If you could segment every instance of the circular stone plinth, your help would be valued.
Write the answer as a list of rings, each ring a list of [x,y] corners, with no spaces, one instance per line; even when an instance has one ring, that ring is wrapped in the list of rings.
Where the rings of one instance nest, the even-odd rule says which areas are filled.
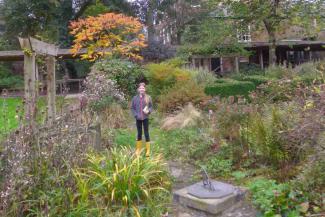
[[[204,188],[203,183],[204,182],[200,182],[192,185],[186,188],[188,193],[189,194],[195,197],[202,199],[216,199],[225,197],[235,192],[235,187],[229,184],[224,183],[216,181],[211,181],[212,184],[215,190],[214,191]]]

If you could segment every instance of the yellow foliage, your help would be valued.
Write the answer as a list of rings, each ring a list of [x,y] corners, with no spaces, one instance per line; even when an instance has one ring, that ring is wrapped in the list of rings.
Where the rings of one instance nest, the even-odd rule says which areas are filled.
[[[87,49],[87,52],[81,56],[82,59],[86,59],[90,61],[94,61],[104,56],[121,55],[129,58],[138,60],[143,58],[139,54],[140,49],[146,46],[145,41],[145,37],[142,33],[143,26],[142,25],[137,18],[126,16],[122,14],[111,13],[107,13],[94,17],[91,16],[84,19],[80,19],[76,21],[72,21],[69,26],[70,30],[70,34],[74,36],[73,44],[71,50],[72,53],[76,56],[81,49]]]

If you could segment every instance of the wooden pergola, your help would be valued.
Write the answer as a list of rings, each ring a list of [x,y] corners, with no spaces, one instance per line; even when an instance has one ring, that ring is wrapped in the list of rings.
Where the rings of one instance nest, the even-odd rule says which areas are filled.
[[[54,45],[30,37],[28,38],[19,38],[20,45],[23,50],[0,51],[0,61],[24,61],[24,89],[25,111],[25,116],[28,124],[30,124],[33,128],[35,125],[35,120],[36,116],[35,111],[36,101],[38,93],[38,69],[36,61],[36,55],[46,55],[46,66],[47,76],[46,80],[47,92],[47,119],[49,124],[53,123],[56,116],[56,91],[55,66],[57,58],[64,59],[72,59],[77,57],[86,52],[85,49],[79,51],[77,55],[72,54],[69,49],[61,49]]]

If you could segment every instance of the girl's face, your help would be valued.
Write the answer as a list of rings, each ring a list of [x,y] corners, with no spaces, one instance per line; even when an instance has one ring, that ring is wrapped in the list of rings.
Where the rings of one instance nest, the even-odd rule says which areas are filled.
[[[140,86],[138,89],[138,90],[140,94],[144,94],[145,92],[145,87],[144,86]]]

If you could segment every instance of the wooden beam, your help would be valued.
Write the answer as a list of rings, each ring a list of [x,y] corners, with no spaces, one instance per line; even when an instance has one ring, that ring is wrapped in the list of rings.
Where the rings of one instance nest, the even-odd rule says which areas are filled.
[[[0,61],[23,61],[24,59],[24,55],[23,51],[17,50],[14,50],[10,51],[0,51]],[[78,52],[76,56],[72,56],[74,55],[70,52],[70,49],[58,49],[57,54],[56,56],[61,59],[75,59],[80,57],[80,55],[87,53],[86,49],[82,49]]]
[[[10,51],[0,51],[0,61],[23,61],[24,59],[24,53],[22,51],[18,50],[14,50]]]
[[[31,37],[28,38],[28,39],[31,45],[31,49],[37,53],[46,54],[46,55],[57,56],[59,48],[53,44],[50,44],[36,39]]]

